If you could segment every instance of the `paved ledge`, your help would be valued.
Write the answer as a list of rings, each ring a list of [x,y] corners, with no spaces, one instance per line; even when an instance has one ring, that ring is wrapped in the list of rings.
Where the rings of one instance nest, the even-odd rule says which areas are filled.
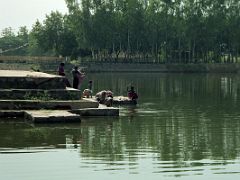
[[[125,96],[114,96],[113,99],[113,105],[135,105],[137,104],[137,100],[132,100]],[[96,99],[94,95],[92,98],[82,98],[89,101],[96,101]]]
[[[113,99],[113,104],[116,105],[136,105],[137,104],[137,100],[132,100],[127,97],[123,96],[115,96]]]
[[[61,100],[53,101],[48,101],[28,100],[0,100],[0,109],[9,110],[31,110],[50,109],[74,109],[93,108],[98,108],[99,104],[97,101],[83,99],[81,100],[74,100],[68,101]]]
[[[41,72],[30,71],[26,71],[12,70],[0,70],[0,77],[21,77],[36,78],[41,78],[39,77],[46,78],[51,78],[58,77],[60,76],[45,73]]]
[[[57,123],[80,122],[81,120],[81,116],[100,116],[98,117],[107,116],[119,116],[119,110],[118,108],[106,107],[103,107],[99,108],[94,108],[78,109],[67,111],[69,110],[24,110],[26,111],[20,110],[22,111],[14,110],[0,110],[0,121],[1,119],[2,118],[17,117],[22,119],[22,121],[26,121],[34,123]]]
[[[92,108],[76,109],[70,111],[73,113],[78,114],[82,116],[119,116],[119,108],[109,107],[104,106],[106,105],[99,105],[99,108]]]
[[[53,75],[45,73],[39,72],[26,71],[12,70],[0,70],[0,89],[47,89],[45,90],[53,89],[65,89],[66,86],[64,82],[66,78],[57,75]]]
[[[42,110],[38,111],[25,111],[25,116],[24,114],[25,120],[26,120],[30,121],[34,123],[50,123],[65,122],[63,123],[72,122],[80,122],[80,115],[71,113],[71,112],[64,110],[53,110],[55,111],[49,110]]]
[[[81,98],[81,91],[77,89],[66,87],[68,88],[62,89],[52,89],[48,90],[38,89],[0,89],[0,95],[1,93],[0,99],[8,99],[25,100],[26,98],[29,99],[48,96],[49,97],[53,99],[64,100],[80,100]]]
[[[14,110],[16,111],[10,110],[0,110],[0,118],[11,117],[24,117],[24,113],[26,113],[22,110]]]

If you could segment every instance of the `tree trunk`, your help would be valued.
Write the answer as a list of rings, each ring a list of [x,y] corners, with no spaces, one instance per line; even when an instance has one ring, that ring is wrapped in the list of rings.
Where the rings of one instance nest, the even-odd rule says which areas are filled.
[[[130,48],[130,34],[128,29],[128,33],[127,42],[128,40],[127,45],[127,60],[129,60]]]
[[[158,44],[156,42],[155,47],[155,62],[158,62]]]
[[[192,56],[192,62],[195,62],[195,47],[196,43],[195,42],[195,38],[193,42]]]
[[[178,62],[181,63],[181,40],[182,39],[178,38]]]
[[[93,48],[91,48],[92,59],[95,60],[95,53]]]

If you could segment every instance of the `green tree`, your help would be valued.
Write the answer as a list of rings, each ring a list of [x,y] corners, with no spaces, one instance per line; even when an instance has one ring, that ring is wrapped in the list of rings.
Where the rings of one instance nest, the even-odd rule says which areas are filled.
[[[5,55],[27,55],[28,36],[28,31],[26,27],[20,27],[18,32],[16,36],[11,28],[6,28],[2,31],[0,41],[0,49],[2,50],[2,54]]]
[[[63,15],[57,11],[58,12],[51,12],[51,14],[46,16],[46,18],[43,23],[43,28],[45,39],[45,43],[47,48],[53,51],[55,55],[61,55],[61,50],[62,36],[64,33],[64,28],[63,24],[64,22]]]

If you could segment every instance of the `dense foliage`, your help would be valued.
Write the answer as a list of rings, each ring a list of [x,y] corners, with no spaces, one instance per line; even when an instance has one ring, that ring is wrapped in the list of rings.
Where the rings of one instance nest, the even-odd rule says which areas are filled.
[[[168,63],[200,63],[237,62],[240,50],[240,4],[239,0],[80,0],[65,0],[70,13],[63,15],[58,12],[53,12],[41,23],[37,20],[29,34],[24,27],[19,32],[17,36],[8,31],[3,33],[0,39],[0,48],[3,51],[11,46],[18,46],[28,42],[28,47],[21,51],[11,51],[18,54],[41,55],[55,55],[70,56],[74,58],[87,56],[89,60],[106,61],[120,61],[143,62]],[[10,51],[3,54],[12,53]]]

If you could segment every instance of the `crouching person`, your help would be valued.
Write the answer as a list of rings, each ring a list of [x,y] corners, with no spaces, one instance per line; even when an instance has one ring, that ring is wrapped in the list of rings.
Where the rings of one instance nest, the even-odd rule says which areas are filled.
[[[83,97],[90,98],[91,97],[92,99],[93,90],[92,89],[93,85],[93,81],[91,79],[88,83],[88,88],[86,89],[84,89],[83,93]]]
[[[127,88],[128,93],[129,94],[127,94],[129,99],[132,100],[137,100],[138,99],[138,95],[135,91],[133,86],[131,86],[129,91]]]
[[[84,89],[83,93],[83,97],[89,98],[92,97],[92,90],[88,89]]]

